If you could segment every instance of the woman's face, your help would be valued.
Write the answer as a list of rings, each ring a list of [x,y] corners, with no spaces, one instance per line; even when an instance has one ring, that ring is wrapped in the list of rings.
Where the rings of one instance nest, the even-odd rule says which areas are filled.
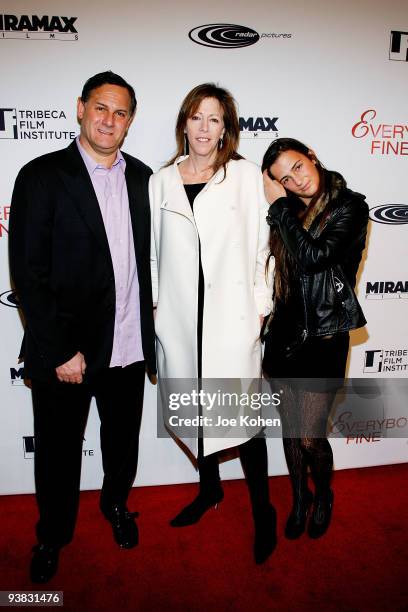
[[[217,150],[219,141],[225,132],[222,107],[216,98],[209,97],[203,99],[195,113],[187,119],[185,131],[188,139],[190,152],[196,155],[207,157],[214,155]]]
[[[276,161],[271,165],[270,169],[272,176],[282,184],[285,189],[295,194],[307,205],[310,201],[317,192],[319,188],[320,180],[319,172],[316,166],[316,160],[303,154],[293,150],[289,150],[281,153]],[[312,152],[309,153],[313,156]]]

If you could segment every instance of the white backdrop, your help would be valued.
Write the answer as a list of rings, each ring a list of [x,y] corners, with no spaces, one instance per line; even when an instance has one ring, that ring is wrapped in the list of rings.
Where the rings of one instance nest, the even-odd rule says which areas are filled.
[[[356,377],[406,377],[408,360],[408,319],[406,310],[408,293],[407,254],[408,193],[406,188],[408,144],[407,91],[408,6],[404,0],[346,0],[330,3],[326,0],[290,1],[207,0],[200,8],[184,0],[169,4],[163,0],[118,0],[115,4],[102,0],[96,3],[3,0],[0,22],[0,64],[2,80],[0,100],[0,325],[1,330],[0,363],[0,493],[33,492],[32,412],[30,392],[21,382],[22,368],[16,363],[22,331],[17,308],[13,308],[8,267],[8,213],[14,181],[20,167],[33,157],[68,145],[78,130],[74,104],[87,77],[110,68],[134,85],[139,103],[137,116],[123,148],[157,170],[174,152],[174,123],[182,98],[194,85],[211,80],[230,89],[239,103],[239,114],[249,126],[253,117],[255,131],[243,130],[240,153],[259,164],[270,141],[277,136],[293,136],[311,145],[325,165],[343,173],[351,188],[366,194],[372,213],[368,244],[357,290],[368,321],[367,329],[353,333],[348,375]],[[171,440],[157,439],[155,390],[147,381],[137,485],[185,482],[197,479],[192,466]],[[339,438],[333,441],[336,468],[408,461],[407,439],[373,436],[368,440]],[[208,24],[237,24],[261,35],[255,43],[241,48],[215,48],[198,44],[187,36],[192,29]],[[98,488],[102,482],[96,409],[92,405],[84,447],[82,488]],[[269,440],[270,474],[286,473],[280,440]],[[222,465],[223,478],[243,477],[237,459]],[[26,30],[39,24],[32,16],[47,17],[51,32]],[[256,37],[237,37],[236,40],[256,41]],[[68,31],[55,31],[62,24]]]

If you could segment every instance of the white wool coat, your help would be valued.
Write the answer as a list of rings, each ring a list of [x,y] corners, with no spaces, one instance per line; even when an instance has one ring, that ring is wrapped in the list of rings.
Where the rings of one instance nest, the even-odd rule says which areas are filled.
[[[180,157],[173,165],[162,169],[151,177],[149,186],[152,217],[152,242],[151,265],[154,302],[157,306],[155,322],[157,341],[158,376],[165,379],[197,379],[197,334],[199,263],[199,247],[201,243],[201,257],[205,288],[203,318],[202,353],[202,379],[252,379],[261,377],[260,315],[270,313],[272,300],[271,265],[267,280],[265,273],[265,265],[268,254],[269,227],[266,222],[268,206],[264,196],[262,175],[258,165],[246,160],[232,160],[227,164],[226,178],[222,167],[195,198],[193,215],[177,165],[187,157]],[[204,455],[245,442],[246,439],[204,437]],[[197,448],[197,440],[184,441],[195,455]]]

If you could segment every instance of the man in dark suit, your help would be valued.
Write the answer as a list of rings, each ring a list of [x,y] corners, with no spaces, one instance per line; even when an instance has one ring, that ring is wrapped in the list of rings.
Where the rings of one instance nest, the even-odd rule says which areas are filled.
[[[134,117],[137,102],[133,88],[112,71],[92,76],[85,84],[77,108],[81,135],[66,148],[35,159],[22,168],[17,178],[13,194],[9,229],[11,270],[26,322],[22,353],[27,377],[31,379],[34,414],[36,496],[39,509],[38,538],[31,563],[31,579],[35,582],[47,582],[57,570],[60,549],[72,540],[78,507],[83,436],[91,398],[95,396],[101,423],[101,447],[104,477],[100,500],[101,510],[112,526],[115,540],[122,548],[131,548],[139,542],[135,514],[128,511],[126,502],[136,474],[145,371],[155,374],[154,330],[150,270],[150,215],[147,183],[152,170],[140,161],[119,150]]]

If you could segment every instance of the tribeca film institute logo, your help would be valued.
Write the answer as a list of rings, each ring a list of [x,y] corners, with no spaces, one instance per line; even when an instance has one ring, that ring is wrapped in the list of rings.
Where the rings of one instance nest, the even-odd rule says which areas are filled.
[[[392,350],[379,349],[375,350],[369,350],[365,351],[364,367],[363,370],[365,373],[396,372],[406,371],[408,368],[408,349],[394,349]]]
[[[408,281],[384,281],[366,282],[366,299],[374,300],[393,299],[408,299]]]
[[[239,117],[239,123],[241,139],[252,139],[254,138],[269,139],[278,137],[278,129],[277,125],[278,117],[268,117],[265,116],[261,117]]]
[[[0,139],[41,140],[73,140],[76,135],[75,131],[64,130],[58,129],[63,121],[63,127],[66,127],[67,116],[63,110],[47,109],[40,110],[28,109],[18,109],[10,107],[4,107],[0,109]]]
[[[408,32],[396,31],[391,31],[390,39],[389,58],[390,60],[399,61],[408,61]]]
[[[408,204],[388,204],[386,205],[382,205],[371,208],[369,212],[369,216],[372,221],[383,224],[392,225],[401,225],[408,224]]]
[[[49,40],[72,41],[78,40],[78,32],[74,25],[78,17],[70,17],[27,15],[22,15],[0,14],[0,39]]]
[[[34,436],[23,436],[23,450],[25,459],[34,459],[35,449],[35,440]],[[82,453],[84,457],[94,457],[95,453],[94,449],[88,449],[83,448]],[[85,443],[86,441],[85,436],[83,439]]]
[[[230,49],[246,47],[255,44],[262,38],[292,38],[292,33],[264,33],[260,34],[254,30],[246,26],[232,24],[218,23],[216,24],[208,24],[199,26],[192,29],[188,35],[191,40],[196,43],[203,46],[221,49]]]
[[[23,436],[23,444],[24,458],[27,459],[34,459],[35,445],[34,436]]]

